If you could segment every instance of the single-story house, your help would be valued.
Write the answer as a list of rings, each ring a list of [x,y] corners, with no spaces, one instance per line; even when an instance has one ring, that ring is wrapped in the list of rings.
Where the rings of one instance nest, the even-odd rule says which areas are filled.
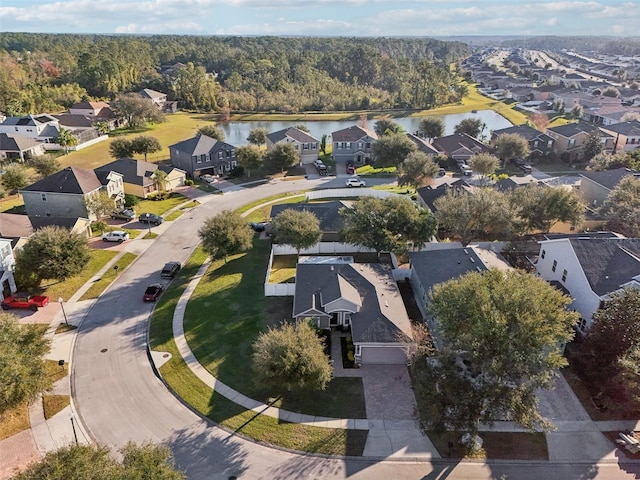
[[[179,186],[183,186],[186,179],[186,171],[170,166],[160,165],[140,160],[128,158],[121,158],[114,161],[96,168],[95,172],[104,184],[104,180],[110,172],[116,172],[122,176],[124,193],[137,196],[141,198],[146,198],[150,194],[162,190],[170,191]],[[159,185],[154,173],[159,170],[165,172],[166,176],[163,181],[163,185]]]
[[[577,329],[582,333],[592,325],[594,313],[603,306],[611,294],[625,287],[640,288],[640,239],[622,238],[611,232],[597,232],[568,235],[552,234],[545,235],[546,240],[540,241],[539,255],[535,264],[537,274],[549,282],[557,281],[569,292],[573,301],[570,307],[582,315]]]
[[[618,184],[622,179],[628,176],[633,176],[640,179],[640,173],[621,166],[620,168],[602,171],[589,171],[581,173],[580,192],[586,204],[591,208],[596,208],[601,206],[606,200],[611,192]]]
[[[413,344],[411,326],[404,304],[390,268],[381,264],[326,263],[326,259],[321,263],[298,263],[296,270],[296,282],[293,313],[293,317],[299,320],[310,318],[317,322],[318,327],[324,329],[338,328],[350,329],[355,349],[355,359],[358,364],[405,364],[408,358],[407,353]]]
[[[492,153],[492,149],[476,139],[466,134],[454,134],[438,138],[433,140],[432,144],[439,152],[454,160],[461,160],[468,161],[474,154],[481,153]]]
[[[18,134],[0,133],[0,161],[9,160],[16,160],[24,162],[25,160],[45,154],[44,144],[35,140],[35,139],[23,136]]]
[[[529,158],[540,158],[550,156],[554,151],[554,139],[547,135],[526,124],[520,125],[492,131],[491,143],[494,145],[499,137],[506,134],[518,134],[527,140],[530,150]]]
[[[343,225],[342,217],[340,216],[339,211],[343,207],[348,206],[349,202],[341,201],[329,201],[331,202],[309,203],[303,203],[281,204],[272,206],[270,217],[272,219],[284,210],[291,209],[299,211],[307,211],[312,213],[318,218],[322,235],[321,242],[335,242],[339,241],[339,233],[342,229]]]

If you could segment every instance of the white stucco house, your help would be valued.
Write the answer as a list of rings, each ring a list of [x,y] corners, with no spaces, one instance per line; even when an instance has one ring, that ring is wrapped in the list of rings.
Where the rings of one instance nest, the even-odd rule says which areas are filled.
[[[591,326],[594,312],[601,308],[610,295],[626,287],[640,288],[640,239],[623,238],[612,232],[598,232],[569,235],[553,234],[545,235],[547,239],[539,242],[540,246],[539,254],[535,266],[538,275],[550,282],[555,283],[568,291],[573,301],[570,307],[581,314],[581,319],[577,327],[580,332],[584,332]]]

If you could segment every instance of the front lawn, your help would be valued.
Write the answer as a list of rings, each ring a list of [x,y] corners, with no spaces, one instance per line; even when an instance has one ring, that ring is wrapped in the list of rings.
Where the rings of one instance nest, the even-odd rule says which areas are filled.
[[[114,251],[104,250],[95,249],[97,250],[89,250],[90,258],[89,262],[79,274],[64,281],[52,280],[43,280],[39,293],[49,296],[51,301],[55,302],[60,297],[67,301],[72,297],[74,293],[92,277],[107,263],[118,253]]]
[[[548,460],[548,451],[545,433],[510,432],[480,432],[479,436],[483,439],[483,447],[478,452],[470,452],[467,447],[460,442],[463,432],[451,431],[442,434],[428,433],[429,438],[443,458],[467,458],[529,460]]]
[[[297,262],[297,255],[277,255],[274,256],[270,272],[269,283],[287,283],[291,282],[295,279],[295,275]]]
[[[150,347],[154,350],[172,353],[171,359],[160,368],[161,375],[173,391],[186,402],[201,413],[229,430],[238,432],[255,440],[269,443],[296,450],[333,455],[362,455],[368,431],[333,429],[307,426],[285,422],[247,410],[210,389],[194,375],[181,358],[173,339],[172,328],[172,318],[178,300],[192,276],[196,273],[206,256],[202,250],[198,249],[171,284],[159,301],[152,315],[150,329]],[[211,340],[212,336],[205,331],[201,333]],[[226,328],[233,329],[234,323],[230,321]]]
[[[116,278],[118,274],[122,272],[138,257],[134,254],[127,252],[109,269],[97,280],[89,288],[81,297],[79,301],[98,298],[102,293]]]
[[[188,198],[176,192],[172,192],[167,199],[161,200],[154,200],[150,199],[142,200],[135,206],[136,212],[141,213],[150,213],[158,215],[161,215],[170,210],[188,201]]]

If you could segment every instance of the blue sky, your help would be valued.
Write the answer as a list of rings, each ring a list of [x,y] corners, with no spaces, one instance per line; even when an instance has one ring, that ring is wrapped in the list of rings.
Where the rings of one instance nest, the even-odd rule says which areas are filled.
[[[321,0],[0,0],[0,31],[13,31],[67,33],[110,33],[153,34],[338,36],[446,36],[469,35],[613,35],[640,36],[640,1],[610,0],[568,0],[562,1],[540,0]]]

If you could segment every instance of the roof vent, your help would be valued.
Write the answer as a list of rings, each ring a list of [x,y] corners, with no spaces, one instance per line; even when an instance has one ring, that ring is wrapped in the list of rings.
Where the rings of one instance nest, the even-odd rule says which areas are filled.
[[[470,257],[470,259],[471,263],[475,263],[475,261],[473,257]]]
[[[331,272],[332,271],[334,271],[334,267],[332,264],[330,267]]]
[[[387,301],[385,299],[385,307],[388,307],[389,306]]]
[[[479,272],[482,272],[482,270],[480,266],[476,266],[476,270]]]
[[[466,248],[464,249],[463,250],[466,255],[468,255],[468,251]]]

